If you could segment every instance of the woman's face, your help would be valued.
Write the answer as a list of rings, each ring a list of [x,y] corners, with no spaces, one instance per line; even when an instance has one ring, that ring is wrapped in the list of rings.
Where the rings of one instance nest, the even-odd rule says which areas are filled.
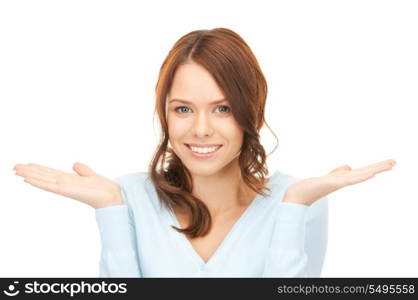
[[[169,133],[169,141],[173,150],[192,174],[200,176],[209,176],[221,171],[226,167],[231,167],[233,161],[237,162],[237,158],[243,142],[243,132],[236,122],[227,100],[213,104],[225,97],[210,74],[207,70],[195,63],[187,63],[177,69],[171,88],[167,96],[166,110]],[[223,145],[214,152],[205,154],[210,157],[203,158],[193,155],[193,151],[185,144],[216,145]],[[205,151],[209,149],[198,148]],[[183,102],[178,100],[188,101]]]

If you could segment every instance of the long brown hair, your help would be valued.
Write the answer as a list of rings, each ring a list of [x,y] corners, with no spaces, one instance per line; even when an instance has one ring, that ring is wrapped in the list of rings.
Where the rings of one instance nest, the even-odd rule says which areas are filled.
[[[247,44],[238,34],[228,28],[216,28],[211,30],[195,30],[183,36],[177,41],[169,52],[160,69],[156,90],[156,102],[154,118],[158,113],[162,134],[160,142],[149,165],[149,173],[161,203],[172,212],[174,207],[180,207],[187,212],[189,219],[189,226],[183,229],[172,226],[177,231],[185,234],[190,238],[205,236],[211,230],[212,222],[210,213],[204,202],[192,195],[193,185],[191,174],[171,148],[167,147],[169,141],[168,128],[166,116],[166,102],[177,68],[184,63],[193,62],[205,68],[212,76],[224,94],[231,107],[232,114],[244,133],[243,143],[239,157],[242,181],[251,189],[262,196],[266,196],[265,189],[271,191],[263,185],[265,176],[269,174],[266,164],[266,153],[259,140],[259,132],[265,122],[271,131],[264,118],[264,111],[267,94],[267,83],[256,58]]]

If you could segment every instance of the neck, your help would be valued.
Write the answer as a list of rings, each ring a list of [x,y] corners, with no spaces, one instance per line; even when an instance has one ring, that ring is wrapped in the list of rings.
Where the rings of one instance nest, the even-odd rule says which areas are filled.
[[[192,194],[202,200],[208,208],[213,218],[224,216],[242,209],[248,206],[252,199],[255,193],[244,184],[238,164],[234,164],[233,166],[226,168],[215,174],[208,176],[193,175],[193,189]]]

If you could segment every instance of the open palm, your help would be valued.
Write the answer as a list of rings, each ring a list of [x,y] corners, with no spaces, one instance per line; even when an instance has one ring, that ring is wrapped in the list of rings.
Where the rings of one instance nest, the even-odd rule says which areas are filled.
[[[396,163],[394,160],[386,160],[363,167],[354,169],[347,165],[336,168],[326,175],[322,176],[303,179],[289,186],[285,194],[283,202],[292,202],[306,205],[310,205],[316,201],[343,187],[355,184],[362,182],[374,177],[378,173],[385,171],[391,170]]]
[[[24,177],[26,182],[38,188],[80,201],[95,208],[101,208],[112,205],[122,204],[122,197],[119,185],[115,182],[92,171],[87,165],[78,162],[73,165],[73,169],[78,174],[64,172],[59,170],[36,164],[17,164],[14,168],[16,175]]]

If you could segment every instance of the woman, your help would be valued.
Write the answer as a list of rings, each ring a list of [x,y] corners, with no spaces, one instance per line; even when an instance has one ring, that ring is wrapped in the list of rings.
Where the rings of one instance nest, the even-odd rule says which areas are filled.
[[[123,175],[112,181],[96,173],[84,164],[75,163],[73,168],[77,175],[34,164],[15,165],[16,174],[25,177],[25,181],[39,188],[81,201],[95,208],[102,244],[100,267],[100,277],[320,277],[326,250],[328,207],[327,195],[343,187],[371,179],[375,174],[391,169],[396,161],[388,160],[353,170],[347,165],[335,169],[327,175],[300,180],[277,171],[267,179],[266,153],[259,140],[259,131],[265,123],[264,112],[267,90],[267,84],[255,56],[242,38],[234,32],[224,27],[211,30],[199,30],[188,33],[176,42],[161,67],[156,89],[156,110],[161,126],[162,137],[147,171]]]

